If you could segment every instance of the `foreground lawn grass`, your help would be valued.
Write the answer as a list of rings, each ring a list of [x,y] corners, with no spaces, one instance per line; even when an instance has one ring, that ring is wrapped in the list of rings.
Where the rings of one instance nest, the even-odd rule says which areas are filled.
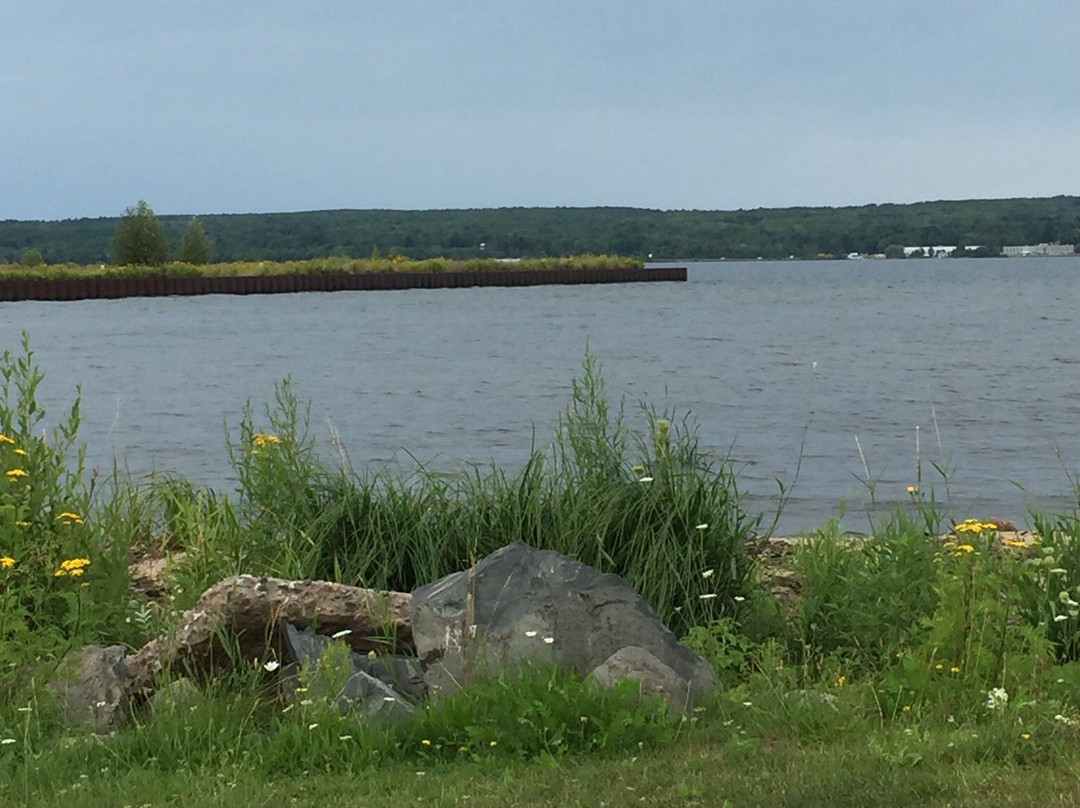
[[[904,765],[882,750],[896,747],[907,736],[896,727],[817,743],[776,736],[738,736],[720,742],[711,731],[693,732],[666,749],[615,758],[594,757],[577,760],[546,758],[527,763],[496,756],[488,760],[423,767],[402,763],[372,765],[347,772],[314,771],[272,779],[243,763],[178,772],[158,772],[152,767],[115,771],[29,772],[30,790],[17,777],[3,784],[3,804],[32,806],[183,805],[192,808],[223,805],[270,806],[387,806],[404,804],[490,806],[617,806],[621,805],[794,806],[1073,806],[1080,803],[1080,752],[1051,764],[1020,764],[932,757]],[[43,759],[34,765],[47,770],[50,762]]]

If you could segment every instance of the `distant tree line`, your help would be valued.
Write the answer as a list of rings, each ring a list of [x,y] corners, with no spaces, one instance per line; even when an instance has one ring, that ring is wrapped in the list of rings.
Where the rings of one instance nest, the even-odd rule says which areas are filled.
[[[1004,245],[1049,242],[1080,243],[1080,197],[1060,196],[1051,198],[928,202],[904,205],[889,204],[839,208],[798,208],[721,211],[665,211],[630,208],[512,208],[420,211],[345,210],[267,214],[229,214],[156,217],[169,259],[197,261],[211,245],[214,259],[223,261],[292,260],[333,256],[403,255],[411,258],[534,257],[597,253],[691,259],[813,258],[824,255],[842,256],[852,252],[898,254],[903,245],[979,245],[981,254],[996,255]],[[0,221],[0,262],[16,262],[23,258],[50,263],[119,263],[117,236],[123,222],[140,214],[138,205],[121,217],[56,221]]]

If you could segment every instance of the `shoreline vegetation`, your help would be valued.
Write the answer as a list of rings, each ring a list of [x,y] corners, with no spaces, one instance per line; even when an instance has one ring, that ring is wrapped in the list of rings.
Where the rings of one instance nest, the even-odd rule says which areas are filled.
[[[28,266],[16,263],[0,264],[0,282],[8,280],[46,280],[112,278],[195,277],[253,277],[287,275],[352,275],[386,273],[423,273],[440,274],[470,272],[522,272],[548,270],[643,269],[644,261],[636,258],[613,255],[591,255],[587,254],[560,258],[533,258],[510,261],[491,258],[476,258],[461,260],[442,258],[414,260],[398,255],[382,258],[359,259],[339,257],[286,261],[242,261],[196,264],[174,261],[159,266],[100,264],[83,265],[71,263]]]
[[[458,474],[416,470],[400,477],[354,467],[340,447],[329,462],[308,430],[308,410],[285,380],[266,406],[248,405],[226,436],[236,490],[213,491],[176,476],[98,478],[84,474],[78,396],[59,421],[47,420],[35,392],[43,379],[25,334],[20,349],[4,352],[0,371],[0,803],[25,806],[157,805],[183,797],[192,808],[246,801],[300,806],[397,805],[407,801],[476,806],[611,805],[925,806],[1072,806],[1080,794],[1080,512],[1029,514],[1031,534],[1021,540],[990,520],[955,520],[926,480],[912,480],[908,505],[855,541],[832,523],[767,560],[769,525],[744,508],[729,460],[702,452],[689,420],[643,408],[641,429],[608,399],[599,362],[588,354],[549,444],[518,469],[464,467]],[[88,643],[119,643],[135,648],[171,629],[208,586],[235,574],[320,579],[404,592],[457,570],[518,538],[628,579],[670,627],[714,666],[722,686],[692,713],[678,717],[626,687],[608,692],[574,676],[539,668],[501,676],[444,701],[421,705],[412,723],[368,726],[319,697],[283,705],[265,665],[241,664],[181,689],[109,736],[66,723],[47,686],[63,656]],[[149,557],[163,562],[156,592],[133,590],[131,563]]]

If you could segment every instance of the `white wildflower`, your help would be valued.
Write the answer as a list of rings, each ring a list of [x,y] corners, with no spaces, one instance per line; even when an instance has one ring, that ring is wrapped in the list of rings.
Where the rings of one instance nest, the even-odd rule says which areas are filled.
[[[986,704],[987,708],[991,710],[999,709],[1003,709],[1007,706],[1009,697],[1004,688],[998,687],[991,690],[987,693],[988,698]]]
[[[279,662],[275,660],[271,660],[264,663],[263,667],[266,671],[271,672],[276,671],[280,666]]]
[[[337,632],[332,635],[332,639],[339,639],[347,636],[352,633],[352,629],[344,629]]]

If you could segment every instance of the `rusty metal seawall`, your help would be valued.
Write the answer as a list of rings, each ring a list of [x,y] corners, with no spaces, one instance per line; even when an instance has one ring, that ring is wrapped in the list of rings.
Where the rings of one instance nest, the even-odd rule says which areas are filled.
[[[653,268],[507,270],[430,273],[386,273],[229,276],[225,277],[195,276],[100,277],[48,279],[0,279],[0,301],[102,299],[145,296],[231,294],[235,295],[358,290],[396,290],[422,288],[455,288],[485,286],[518,286],[687,281],[686,267]]]

